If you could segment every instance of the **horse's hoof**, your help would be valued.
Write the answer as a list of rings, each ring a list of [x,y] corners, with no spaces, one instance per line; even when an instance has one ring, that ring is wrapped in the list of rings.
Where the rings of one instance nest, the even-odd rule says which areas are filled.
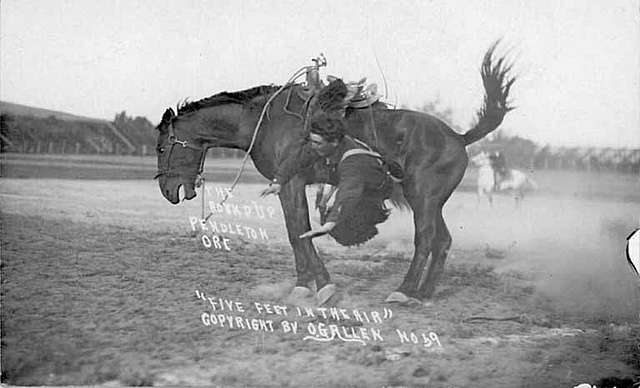
[[[317,302],[318,306],[320,306],[327,302],[335,293],[336,291],[336,286],[333,284],[327,284],[319,290],[318,289],[317,296]]]
[[[389,295],[385,301],[387,303],[406,303],[409,301],[409,297],[403,293],[398,291],[394,291]]]
[[[423,302],[419,299],[405,295],[403,292],[395,291],[390,294],[385,301],[387,303],[396,303],[407,306],[419,305],[423,305]]]
[[[308,297],[312,294],[312,290],[306,287],[302,286],[295,286],[287,298],[287,301],[291,303],[292,304],[298,304],[303,300]]]

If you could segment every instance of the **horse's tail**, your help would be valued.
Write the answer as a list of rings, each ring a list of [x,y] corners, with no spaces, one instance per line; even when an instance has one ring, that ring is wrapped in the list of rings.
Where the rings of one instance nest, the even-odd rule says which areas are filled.
[[[498,39],[489,49],[484,57],[481,68],[481,75],[485,91],[484,103],[478,113],[478,118],[477,122],[472,129],[462,135],[466,146],[481,139],[494,130],[499,126],[507,112],[513,109],[509,104],[507,100],[510,89],[516,78],[508,75],[513,65],[505,63],[505,57],[498,59],[497,64],[493,65],[492,62],[493,53],[499,42]]]

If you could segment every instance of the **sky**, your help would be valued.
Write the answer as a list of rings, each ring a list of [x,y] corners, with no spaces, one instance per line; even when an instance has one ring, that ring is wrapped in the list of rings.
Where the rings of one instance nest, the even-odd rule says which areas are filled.
[[[332,1],[257,0],[253,1],[203,0],[1,0],[0,5],[0,100],[109,120],[122,110],[133,116],[145,116],[156,125],[165,109],[186,98],[196,100],[223,91],[237,91],[264,84],[284,84],[292,74],[322,52],[329,63],[320,73],[355,80],[366,77],[384,92],[383,74],[387,85],[386,102],[416,108],[433,101],[453,111],[452,124],[467,131],[482,101],[483,91],[479,70],[483,54],[495,40],[502,39],[498,51],[514,62],[513,72],[518,78],[512,90],[512,102],[518,108],[507,115],[501,127],[509,134],[526,137],[542,145],[640,148],[640,0],[555,0],[522,1],[512,0],[410,0]]]

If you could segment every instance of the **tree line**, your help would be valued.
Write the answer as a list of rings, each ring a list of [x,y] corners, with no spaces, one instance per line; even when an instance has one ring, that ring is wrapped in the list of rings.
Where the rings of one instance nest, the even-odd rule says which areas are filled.
[[[0,152],[75,154],[108,154],[153,155],[156,136],[154,125],[145,117],[127,115],[125,110],[116,114],[112,121],[102,121],[62,120],[52,115],[45,118],[22,115],[16,115],[6,112],[0,113]],[[640,149],[584,147],[556,147],[549,145],[543,146],[523,137],[509,135],[503,131],[499,130],[479,142],[469,146],[468,151],[471,156],[481,151],[492,152],[502,152],[509,166],[522,169],[567,169],[591,171],[613,171],[636,174],[640,172]],[[460,132],[465,130],[452,125],[452,110],[436,99],[416,109],[437,116]],[[209,155],[216,157],[242,157],[244,152],[236,150],[212,149]]]

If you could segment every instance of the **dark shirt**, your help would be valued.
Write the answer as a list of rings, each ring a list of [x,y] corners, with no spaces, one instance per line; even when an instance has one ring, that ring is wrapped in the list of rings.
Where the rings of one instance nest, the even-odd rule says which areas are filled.
[[[364,196],[378,197],[379,200],[383,200],[389,195],[382,188],[387,178],[386,172],[379,158],[366,154],[359,154],[351,155],[342,160],[344,153],[352,149],[365,149],[350,137],[345,136],[331,155],[325,158],[322,157],[313,150],[310,142],[305,142],[299,152],[292,154],[281,163],[275,175],[275,183],[284,184],[298,173],[314,165],[318,169],[328,171],[328,182],[338,187],[333,207],[327,216],[327,222],[337,222],[342,206],[346,203],[358,200]]]

